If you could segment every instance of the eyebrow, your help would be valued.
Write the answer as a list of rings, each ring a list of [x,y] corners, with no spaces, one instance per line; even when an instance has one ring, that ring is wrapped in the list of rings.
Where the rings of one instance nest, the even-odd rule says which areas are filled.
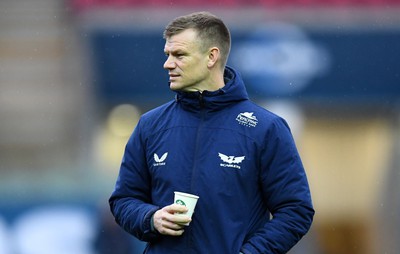
[[[164,49],[164,53],[167,54],[167,53],[172,54],[176,54],[174,55],[179,54],[187,54],[187,51],[183,50],[179,48],[177,49],[168,50]]]

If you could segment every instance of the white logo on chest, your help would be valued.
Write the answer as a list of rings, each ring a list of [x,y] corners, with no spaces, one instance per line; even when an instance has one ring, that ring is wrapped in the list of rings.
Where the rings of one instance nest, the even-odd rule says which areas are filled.
[[[239,157],[232,156],[228,156],[224,154],[220,153],[218,153],[219,156],[223,163],[220,163],[220,166],[223,167],[227,167],[240,169],[241,168],[239,164],[245,159],[245,156],[237,156]]]
[[[238,122],[238,123],[247,127],[256,127],[256,126],[258,123],[258,119],[253,114],[253,112],[242,112],[244,113],[239,113],[236,118],[236,119]]]

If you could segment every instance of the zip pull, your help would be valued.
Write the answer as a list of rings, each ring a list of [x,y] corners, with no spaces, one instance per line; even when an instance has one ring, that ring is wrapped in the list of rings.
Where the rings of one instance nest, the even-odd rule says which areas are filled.
[[[201,91],[199,91],[199,101],[200,107],[204,107],[205,103],[203,95],[203,92]]]

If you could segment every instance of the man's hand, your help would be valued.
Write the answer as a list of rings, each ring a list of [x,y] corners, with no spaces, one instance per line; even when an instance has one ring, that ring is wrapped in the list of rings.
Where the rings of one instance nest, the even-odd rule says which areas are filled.
[[[183,234],[184,230],[184,224],[189,222],[192,220],[188,216],[184,216],[175,214],[176,213],[186,213],[187,209],[184,205],[172,204],[167,206],[166,206],[159,210],[154,213],[153,218],[153,223],[154,227],[159,233],[164,235],[179,236]]]

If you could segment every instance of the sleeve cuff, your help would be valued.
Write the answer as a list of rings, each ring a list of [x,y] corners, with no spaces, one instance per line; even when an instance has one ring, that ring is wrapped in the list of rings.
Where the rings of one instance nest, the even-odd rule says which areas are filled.
[[[154,219],[153,221],[154,213],[151,217],[150,222],[151,232],[156,232],[156,230],[154,226]]]

